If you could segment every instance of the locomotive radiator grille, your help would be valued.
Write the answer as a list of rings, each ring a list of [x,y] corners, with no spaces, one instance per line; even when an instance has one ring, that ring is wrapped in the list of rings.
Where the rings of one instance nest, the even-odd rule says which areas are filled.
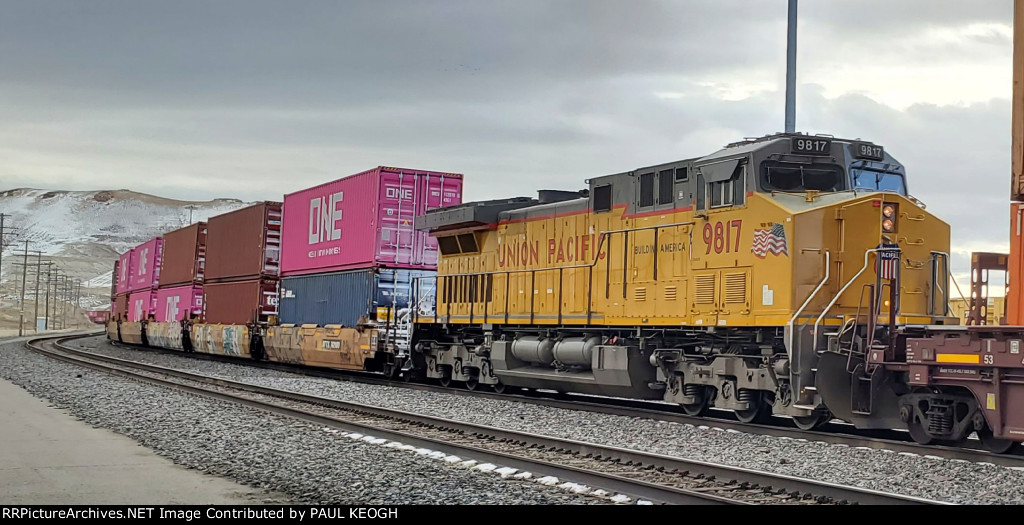
[[[728,304],[742,304],[746,302],[746,273],[730,273],[725,275],[725,302]]]
[[[716,276],[713,274],[697,275],[696,277],[695,304],[713,304],[715,301],[715,296]]]

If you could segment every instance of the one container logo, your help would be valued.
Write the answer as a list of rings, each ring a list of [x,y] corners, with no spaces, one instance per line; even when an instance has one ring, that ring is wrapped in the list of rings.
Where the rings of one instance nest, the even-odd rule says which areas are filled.
[[[178,307],[180,298],[179,296],[168,296],[166,299],[166,312],[165,316],[167,321],[177,320],[179,311]]]
[[[337,207],[343,202],[344,192],[337,192],[328,196],[316,197],[310,200],[309,215],[308,244],[312,245],[329,241],[341,240],[341,230],[338,226],[338,221],[342,220],[342,210]]]
[[[144,276],[147,272],[146,265],[148,254],[149,249],[147,248],[141,250],[139,261],[139,269],[138,276]]]
[[[387,198],[391,199],[400,200],[411,200],[413,197],[413,189],[394,187],[387,187],[385,190],[385,194]]]
[[[143,301],[144,300],[140,299],[135,301],[135,320],[143,320]]]

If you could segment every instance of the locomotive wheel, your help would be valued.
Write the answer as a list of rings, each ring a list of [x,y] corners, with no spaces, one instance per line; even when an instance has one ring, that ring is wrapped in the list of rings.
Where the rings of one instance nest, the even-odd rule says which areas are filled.
[[[985,428],[977,432],[979,438],[985,448],[994,453],[999,454],[1004,454],[1013,449],[1017,442],[1010,440],[995,438],[992,430],[986,426]]]
[[[700,417],[706,415],[709,409],[711,396],[708,393],[707,388],[702,389],[702,394],[698,402],[689,404],[681,404],[680,406],[685,414],[692,417]]]
[[[791,416],[797,428],[805,431],[809,431],[818,428],[831,420],[832,416],[830,412],[826,411],[822,413],[815,413],[808,416]]]
[[[744,410],[736,410],[735,413],[738,420],[744,423],[756,423],[763,422],[769,418],[771,414],[771,405],[766,403],[762,394],[753,398],[750,402],[751,408]]]
[[[914,420],[907,423],[908,430],[913,440],[917,443],[923,445],[929,445],[935,443],[935,438],[929,435],[924,428],[921,421],[917,420]]]
[[[475,391],[477,388],[479,384],[478,380],[475,378],[469,378],[465,383],[466,388],[471,391]]]

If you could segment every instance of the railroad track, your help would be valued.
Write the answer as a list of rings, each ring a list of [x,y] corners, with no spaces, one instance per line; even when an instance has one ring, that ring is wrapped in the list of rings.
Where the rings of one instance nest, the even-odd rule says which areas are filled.
[[[87,336],[49,340],[37,339],[25,343],[30,350],[78,365],[205,396],[224,400],[350,432],[350,437],[364,438],[378,444],[388,441],[529,472],[658,503],[691,504],[789,504],[803,505],[870,504],[937,504],[941,502],[690,460],[572,440],[543,436],[348,402],[327,399],[105,356],[68,347],[63,341]]]
[[[208,360],[269,369],[314,377],[404,388],[457,395],[481,397],[526,403],[550,407],[629,417],[642,417],[681,424],[702,425],[755,434],[864,448],[890,450],[894,452],[930,456],[1011,467],[1024,467],[1024,448],[1012,454],[996,454],[982,448],[980,442],[967,446],[922,445],[914,443],[907,432],[887,430],[859,430],[850,425],[830,423],[818,430],[806,431],[795,428],[787,418],[774,417],[768,424],[742,423],[726,415],[721,416],[709,415],[701,417],[684,415],[675,405],[646,401],[608,398],[540,391],[525,391],[515,392],[511,389],[499,393],[388,379],[366,373],[304,367],[274,362],[246,360],[235,357],[210,354],[190,353],[111,342],[118,347],[200,360]]]

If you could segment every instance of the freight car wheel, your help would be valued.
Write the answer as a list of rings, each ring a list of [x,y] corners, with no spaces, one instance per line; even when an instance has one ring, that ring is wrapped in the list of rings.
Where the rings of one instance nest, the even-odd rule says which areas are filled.
[[[466,388],[471,391],[476,391],[479,384],[478,380],[475,378],[469,378],[465,383]]]
[[[1005,454],[1014,448],[1017,442],[1010,440],[995,438],[992,429],[986,426],[985,428],[977,432],[979,438],[983,445],[990,451],[997,454]]]
[[[506,385],[502,382],[499,380],[498,382],[493,385],[493,389],[496,393],[501,394],[505,393],[506,389]]]
[[[929,445],[935,443],[935,438],[928,434],[920,421],[916,419],[907,423],[908,430],[913,440],[920,445]]]
[[[449,368],[445,367],[442,372],[442,375],[439,379],[439,383],[444,387],[449,387],[451,383],[452,379],[452,373]]]

